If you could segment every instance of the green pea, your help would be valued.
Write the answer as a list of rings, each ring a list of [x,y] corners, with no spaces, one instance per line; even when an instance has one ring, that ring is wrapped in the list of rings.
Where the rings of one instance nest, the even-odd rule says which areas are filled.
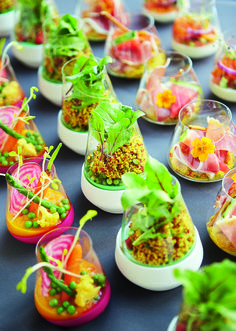
[[[107,181],[106,181],[108,185],[112,185],[112,179],[107,179]]]
[[[28,218],[31,219],[35,218],[35,216],[36,216],[34,212],[30,212],[28,215]]]
[[[75,289],[77,285],[75,281],[71,281],[69,284],[69,288],[71,289]]]
[[[58,286],[53,282],[51,282],[50,285],[52,288],[56,288]]]
[[[29,131],[26,132],[26,137],[31,137],[31,132]]]
[[[73,314],[76,312],[76,309],[74,305],[69,305],[67,309],[67,312],[72,315]]]
[[[35,147],[37,152],[39,152],[42,148],[42,146],[40,145],[36,145]]]
[[[62,203],[66,205],[67,204],[69,204],[69,199],[64,198],[64,199],[61,200]]]
[[[37,221],[33,221],[33,226],[34,228],[38,228],[40,226],[38,222]]]
[[[56,207],[51,207],[50,209],[50,213],[52,213],[52,214],[56,212],[57,211]]]
[[[27,208],[26,208],[22,210],[22,214],[25,215],[27,215],[29,212]]]
[[[62,314],[63,313],[65,309],[61,306],[57,308],[57,312],[58,314]]]
[[[70,306],[70,302],[68,301],[64,301],[62,304],[62,306],[66,309]]]
[[[82,275],[87,275],[89,273],[85,270],[83,270],[79,273]]]
[[[58,299],[54,298],[49,301],[49,306],[52,307],[57,307],[58,305]]]
[[[61,219],[65,219],[67,215],[66,213],[63,213],[60,215]]]
[[[37,141],[38,145],[43,145],[44,142],[43,141],[40,137],[36,139],[38,140]]]
[[[2,161],[2,165],[7,166],[8,165],[8,161],[6,159]]]
[[[49,291],[49,295],[53,296],[57,294],[57,290],[55,288],[51,288]]]
[[[39,137],[40,136],[39,132],[36,132],[36,131],[32,134],[36,137]]]
[[[70,205],[69,204],[65,204],[64,207],[66,211],[70,210]]]
[[[61,214],[65,212],[65,208],[63,207],[59,207],[57,210],[59,214]]]
[[[13,165],[14,163],[14,161],[10,161],[9,164],[9,165]]]
[[[7,158],[9,157],[9,153],[8,152],[4,152],[3,155],[6,159]]]
[[[29,220],[24,223],[25,228],[31,228],[33,223],[31,222],[33,221],[29,221]]]

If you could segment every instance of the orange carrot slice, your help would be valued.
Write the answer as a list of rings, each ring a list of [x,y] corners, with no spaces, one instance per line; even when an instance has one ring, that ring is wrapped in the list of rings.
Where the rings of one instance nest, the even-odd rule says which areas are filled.
[[[82,257],[82,248],[80,244],[78,243],[76,243],[76,244],[71,252],[71,253],[68,259],[66,269],[71,272],[79,275],[80,273],[80,264]],[[78,282],[78,278],[74,276],[67,274],[65,274],[64,277],[64,282],[67,286],[68,285],[73,281]],[[61,293],[61,298],[62,302],[70,299],[70,296],[64,292]]]

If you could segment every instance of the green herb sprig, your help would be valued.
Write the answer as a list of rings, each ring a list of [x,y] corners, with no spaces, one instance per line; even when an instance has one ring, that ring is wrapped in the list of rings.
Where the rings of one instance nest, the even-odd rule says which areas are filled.
[[[165,224],[172,221],[172,220],[179,212],[178,201],[175,199],[179,193],[179,186],[177,182],[174,182],[172,176],[164,165],[155,159],[149,157],[145,165],[145,170],[146,178],[142,177],[134,173],[127,173],[122,176],[122,180],[126,188],[126,189],[121,198],[121,203],[124,210],[125,210],[137,203],[143,204],[145,208],[142,213],[136,215],[132,219],[132,230],[141,229],[142,233],[139,237],[132,245],[136,245],[151,238],[158,236],[158,229]]]
[[[133,133],[132,127],[139,117],[143,116],[144,113],[141,111],[132,111],[132,108],[121,104],[122,103],[112,103],[105,101],[100,103],[94,110],[91,117],[90,124],[93,129],[93,135],[95,139],[101,143],[103,153],[105,153],[108,155],[112,155],[117,149],[125,144],[129,143]],[[104,142],[106,139],[106,148]]]
[[[214,263],[208,266],[205,266],[198,271],[175,269],[173,273],[183,286],[183,300],[188,306],[194,308],[189,317],[187,323],[187,329],[192,330],[191,325],[197,322],[201,322],[200,331],[207,331],[211,330],[224,331],[231,331],[236,330],[236,289],[235,285],[236,273],[236,263],[226,259],[221,262]]]

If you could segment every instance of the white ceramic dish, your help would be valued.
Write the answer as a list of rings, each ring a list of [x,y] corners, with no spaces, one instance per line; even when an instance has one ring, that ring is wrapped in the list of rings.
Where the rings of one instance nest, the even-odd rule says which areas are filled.
[[[203,46],[199,47],[190,46],[184,45],[180,43],[176,42],[172,37],[171,44],[172,48],[176,51],[183,53],[194,59],[198,59],[202,58],[207,57],[214,54],[217,50],[219,46],[219,42],[217,41],[208,45]]]
[[[154,19],[156,22],[167,23],[173,22],[176,18],[178,13],[178,11],[173,11],[165,13],[161,13],[155,14],[155,13],[148,10],[144,8],[143,8],[142,12],[145,14],[151,15]]]
[[[218,97],[224,100],[231,102],[236,102],[236,91],[235,89],[227,88],[223,88],[216,84],[212,82],[211,78],[209,83],[211,91]]]
[[[175,316],[172,320],[168,327],[167,331],[175,331],[176,330],[176,326],[178,318],[178,316]]]
[[[135,263],[128,259],[125,255],[121,249],[121,228],[117,235],[116,241],[115,256],[116,263],[119,269],[124,276],[132,282],[137,285],[146,289],[156,291],[160,291],[169,290],[180,286],[180,283],[175,278],[172,271],[176,268],[195,270],[199,269],[201,265],[203,257],[203,249],[202,244],[197,230],[195,227],[196,237],[196,241],[195,246],[192,251],[185,259],[180,261],[180,262],[170,266],[156,267],[146,267]]]
[[[76,132],[69,129],[64,126],[61,119],[62,117],[62,110],[60,110],[58,114],[58,135],[62,142],[69,148],[75,152],[82,155],[85,155],[87,144],[88,137],[88,133],[86,133]]]
[[[105,190],[97,187],[93,185],[89,182],[88,181],[84,175],[84,164],[82,168],[81,179],[81,185],[82,191],[87,199],[96,206],[105,211],[108,212],[116,214],[122,214],[124,210],[123,209],[121,203],[121,195],[123,194],[124,190],[118,190],[114,191],[110,190]]]
[[[11,33],[14,27],[14,11],[12,11],[2,14],[0,14],[0,37],[7,36],[9,36]]]
[[[23,43],[19,43],[22,47],[22,49],[20,49],[16,48],[13,44],[12,48],[12,52],[15,57],[21,62],[25,65],[32,68],[38,68],[40,65],[42,61],[43,57],[43,45],[30,45]]]
[[[63,95],[62,88],[63,84],[58,83],[54,83],[49,81],[45,79],[44,78],[42,74],[42,66],[40,66],[38,70],[38,83],[39,89],[41,93],[43,96],[54,104],[58,106],[62,106],[62,101]]]

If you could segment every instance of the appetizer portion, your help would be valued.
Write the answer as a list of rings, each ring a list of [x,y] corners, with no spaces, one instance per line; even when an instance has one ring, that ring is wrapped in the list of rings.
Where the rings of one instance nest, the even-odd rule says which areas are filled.
[[[6,40],[7,39],[3,38],[1,39],[0,40],[0,58],[1,56],[0,65],[0,107],[12,105],[12,106],[21,107],[23,101],[25,97],[25,96],[24,92],[19,83],[16,77],[13,69],[11,65],[10,60],[7,54],[8,49],[12,46],[12,43],[9,43],[5,48],[3,52],[3,48]]]
[[[186,258],[192,250],[196,239],[194,226],[181,194],[180,186],[176,178],[171,175],[165,166],[158,161],[149,157],[145,166],[145,178],[133,173],[127,173],[122,176],[122,180],[125,184],[126,188],[121,198],[122,205],[125,211],[122,223],[122,231],[121,235],[123,253],[133,262],[145,266],[169,266],[177,263]]]
[[[89,44],[84,34],[83,34],[81,21],[77,19],[69,14],[66,14],[61,17],[52,17],[45,21],[44,26],[44,44],[43,49],[44,53],[44,57],[42,65],[42,76],[47,80],[56,83],[62,83],[62,68],[65,63],[75,57],[81,56],[85,54],[89,54],[92,52]]]
[[[228,253],[236,256],[236,199],[235,201],[236,193],[236,172],[234,168],[225,175],[225,176],[222,182],[222,187],[216,198],[213,214],[207,224],[207,229],[210,236],[213,241],[219,248]]]
[[[173,22],[176,17],[178,13],[178,9],[177,0],[144,0],[143,2],[142,9],[144,13],[152,15],[154,17],[155,21],[164,23]]]
[[[34,295],[35,305],[40,315],[48,321],[59,326],[77,326],[88,322],[95,318],[105,310],[110,298],[110,285],[99,261],[93,249],[91,240],[88,234],[81,229],[85,222],[96,215],[96,211],[90,210],[80,221],[80,228],[67,227],[51,231],[42,237],[37,244],[36,251],[38,263],[33,266],[28,268],[22,279],[17,285],[17,290],[21,290],[24,294],[27,289],[27,279],[33,272],[37,270],[37,274]]]
[[[14,0],[0,0],[0,36],[8,36],[12,32],[14,25]]]
[[[6,217],[8,230],[18,240],[28,243],[36,243],[43,234],[56,227],[71,225],[73,221],[73,208],[57,175],[53,162],[61,146],[61,143],[54,152],[52,156],[49,155],[53,147],[45,148],[46,151],[43,157],[27,158],[23,163],[21,159],[10,167],[5,175],[8,189]]]
[[[211,330],[219,331],[224,330],[235,330],[236,326],[235,315],[236,306],[235,295],[235,282],[236,266],[235,262],[226,259],[221,262],[215,262],[210,265],[202,267],[199,271],[184,270],[176,269],[174,272],[176,278],[180,281],[183,286],[183,298],[175,329],[171,329],[171,331],[188,331]]]
[[[80,15],[83,20],[83,30],[88,39],[93,41],[97,41],[106,40],[110,27],[110,20],[102,14],[105,12],[109,14],[120,22],[125,25],[127,24],[127,19],[124,6],[122,0],[84,0],[79,2],[79,7]]]
[[[219,32],[220,32],[216,9],[213,1],[202,1],[202,7],[194,7],[194,1],[192,7],[187,11],[180,11],[179,16],[175,20],[173,24],[172,31],[172,38],[171,43],[174,50],[181,52],[193,58],[202,58],[214,54],[217,50],[218,46]]]
[[[218,51],[216,54],[213,69],[211,73],[210,80],[210,89],[214,94],[222,99],[232,102],[236,102],[236,31],[230,31],[224,38]]]
[[[123,26],[115,22],[111,28],[105,45],[105,54],[110,56],[112,58],[112,62],[107,65],[107,69],[110,74],[126,78],[141,78],[144,72],[144,62],[156,53],[162,52],[161,47],[161,41],[155,28],[153,17],[141,14],[130,14],[128,27]]]
[[[105,101],[113,102],[117,100],[109,78],[106,72],[106,68],[105,67],[107,63],[111,62],[111,58],[105,57],[99,59],[91,54],[88,56],[82,56],[73,59],[67,63],[65,65],[62,70],[63,78],[63,94],[62,117],[63,124],[69,129],[78,132],[88,132],[88,126],[89,118],[92,112],[100,102]]]
[[[87,149],[85,160],[84,175],[89,182],[104,189],[113,190],[122,189],[118,187],[123,187],[122,176],[125,172],[143,173],[145,164],[147,159],[147,154],[140,131],[137,124],[137,119],[144,114],[140,111],[132,111],[131,108],[120,103],[112,103],[105,101],[98,104],[98,106],[93,110],[89,125],[89,133]]]
[[[146,64],[145,72],[141,79],[138,91],[137,90],[136,101],[137,107],[142,110],[145,114],[144,118],[149,121],[159,124],[176,124],[178,119],[179,112],[183,106],[194,100],[200,100],[203,95],[202,89],[193,69],[191,59],[183,54],[175,52],[170,52],[168,53],[161,53],[149,59]]]
[[[169,164],[174,171],[181,176],[189,180],[203,182],[219,180],[224,177],[227,172],[234,167],[235,163],[236,147],[236,133],[234,125],[232,122],[232,116],[230,110],[224,105],[216,101],[208,100],[198,101],[189,104],[180,111],[180,116],[172,139],[169,157]]]
[[[24,160],[25,158],[32,157],[40,156],[44,153],[46,145],[34,121],[34,117],[30,115],[29,111],[28,104],[31,98],[35,98],[34,90],[38,90],[35,88],[31,88],[31,95],[29,99],[24,101],[22,107],[20,108],[12,106],[8,106],[0,107],[0,172],[5,173],[10,165],[11,165],[20,158]]]

